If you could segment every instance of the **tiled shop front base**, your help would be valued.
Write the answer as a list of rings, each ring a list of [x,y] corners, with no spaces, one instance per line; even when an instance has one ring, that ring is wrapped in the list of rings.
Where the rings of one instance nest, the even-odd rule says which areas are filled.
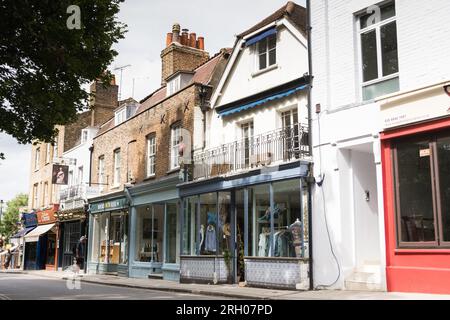
[[[209,284],[227,283],[229,273],[224,258],[220,256],[180,256],[180,283],[211,283]]]
[[[244,259],[245,265],[245,276],[247,285],[250,286],[267,288],[292,289],[307,290],[309,287],[309,263],[307,259],[287,258],[251,257],[247,257]]]

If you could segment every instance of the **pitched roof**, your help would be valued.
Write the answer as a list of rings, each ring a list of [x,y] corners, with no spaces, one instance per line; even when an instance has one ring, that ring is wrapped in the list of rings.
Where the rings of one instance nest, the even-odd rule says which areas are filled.
[[[258,30],[262,28],[271,23],[281,19],[285,17],[289,18],[300,30],[302,34],[306,36],[306,29],[307,13],[305,8],[291,1],[289,1],[282,7],[269,16],[258,23],[252,27],[238,35],[239,39]]]
[[[189,86],[195,83],[207,85],[211,80],[217,65],[224,54],[229,54],[231,51],[230,47],[225,49],[223,49],[201,65],[194,69],[194,74],[191,80],[186,86]],[[140,105],[133,117],[155,106],[167,98],[166,89],[165,85],[156,90],[140,101]],[[102,124],[96,136],[98,136],[109,130],[114,127],[114,117]]]

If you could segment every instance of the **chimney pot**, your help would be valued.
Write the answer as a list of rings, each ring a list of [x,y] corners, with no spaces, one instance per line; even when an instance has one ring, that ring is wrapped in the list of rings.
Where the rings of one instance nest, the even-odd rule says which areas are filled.
[[[166,40],[166,47],[170,45],[172,43],[173,39],[173,34],[171,33],[167,33]]]
[[[189,42],[188,35],[188,29],[182,29],[181,40],[181,44],[184,45],[189,45],[188,40]]]
[[[189,40],[189,46],[193,48],[196,48],[196,42],[197,44],[196,37],[196,33],[190,33]]]
[[[203,50],[204,50],[204,37],[198,37],[198,49]]]

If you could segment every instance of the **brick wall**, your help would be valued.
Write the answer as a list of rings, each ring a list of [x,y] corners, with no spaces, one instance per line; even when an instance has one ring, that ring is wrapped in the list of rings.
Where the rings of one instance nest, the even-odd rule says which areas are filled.
[[[162,84],[165,84],[165,79],[176,72],[181,70],[186,71],[191,71],[209,59],[209,55],[206,51],[181,45],[173,43],[161,52],[162,66]]]
[[[154,177],[148,180],[158,179],[167,175],[170,169],[170,149],[171,125],[179,121],[183,128],[192,132],[193,126],[194,109],[198,103],[197,99],[197,87],[192,85],[159,104],[139,114],[125,122],[96,137],[94,141],[93,160],[91,178],[94,183],[98,183],[98,164],[100,156],[104,156],[105,170],[104,180],[108,182],[108,186],[104,187],[103,193],[113,192],[122,189],[124,184],[127,180],[127,171],[131,172],[137,184],[143,182],[146,178],[146,137],[150,134],[156,134],[156,173]],[[113,151],[120,147],[121,163],[120,185],[113,187]]]

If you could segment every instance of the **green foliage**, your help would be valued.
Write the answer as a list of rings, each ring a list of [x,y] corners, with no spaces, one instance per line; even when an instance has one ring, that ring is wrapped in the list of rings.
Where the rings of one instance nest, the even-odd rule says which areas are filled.
[[[55,125],[68,124],[76,119],[77,112],[85,109],[90,95],[81,87],[96,79],[100,79],[107,83],[112,74],[104,72],[118,53],[111,46],[124,36],[126,26],[115,19],[120,5],[124,0],[1,0],[0,4],[0,132],[5,132],[13,136],[21,143],[29,143],[35,140],[52,142],[56,132]],[[72,13],[66,11],[70,5],[79,5],[81,29],[69,29],[66,24]]]
[[[0,234],[8,239],[15,233],[19,230],[19,208],[27,206],[28,202],[28,195],[24,194],[18,194],[15,198],[7,202],[7,209],[3,211],[3,215],[0,224]]]

